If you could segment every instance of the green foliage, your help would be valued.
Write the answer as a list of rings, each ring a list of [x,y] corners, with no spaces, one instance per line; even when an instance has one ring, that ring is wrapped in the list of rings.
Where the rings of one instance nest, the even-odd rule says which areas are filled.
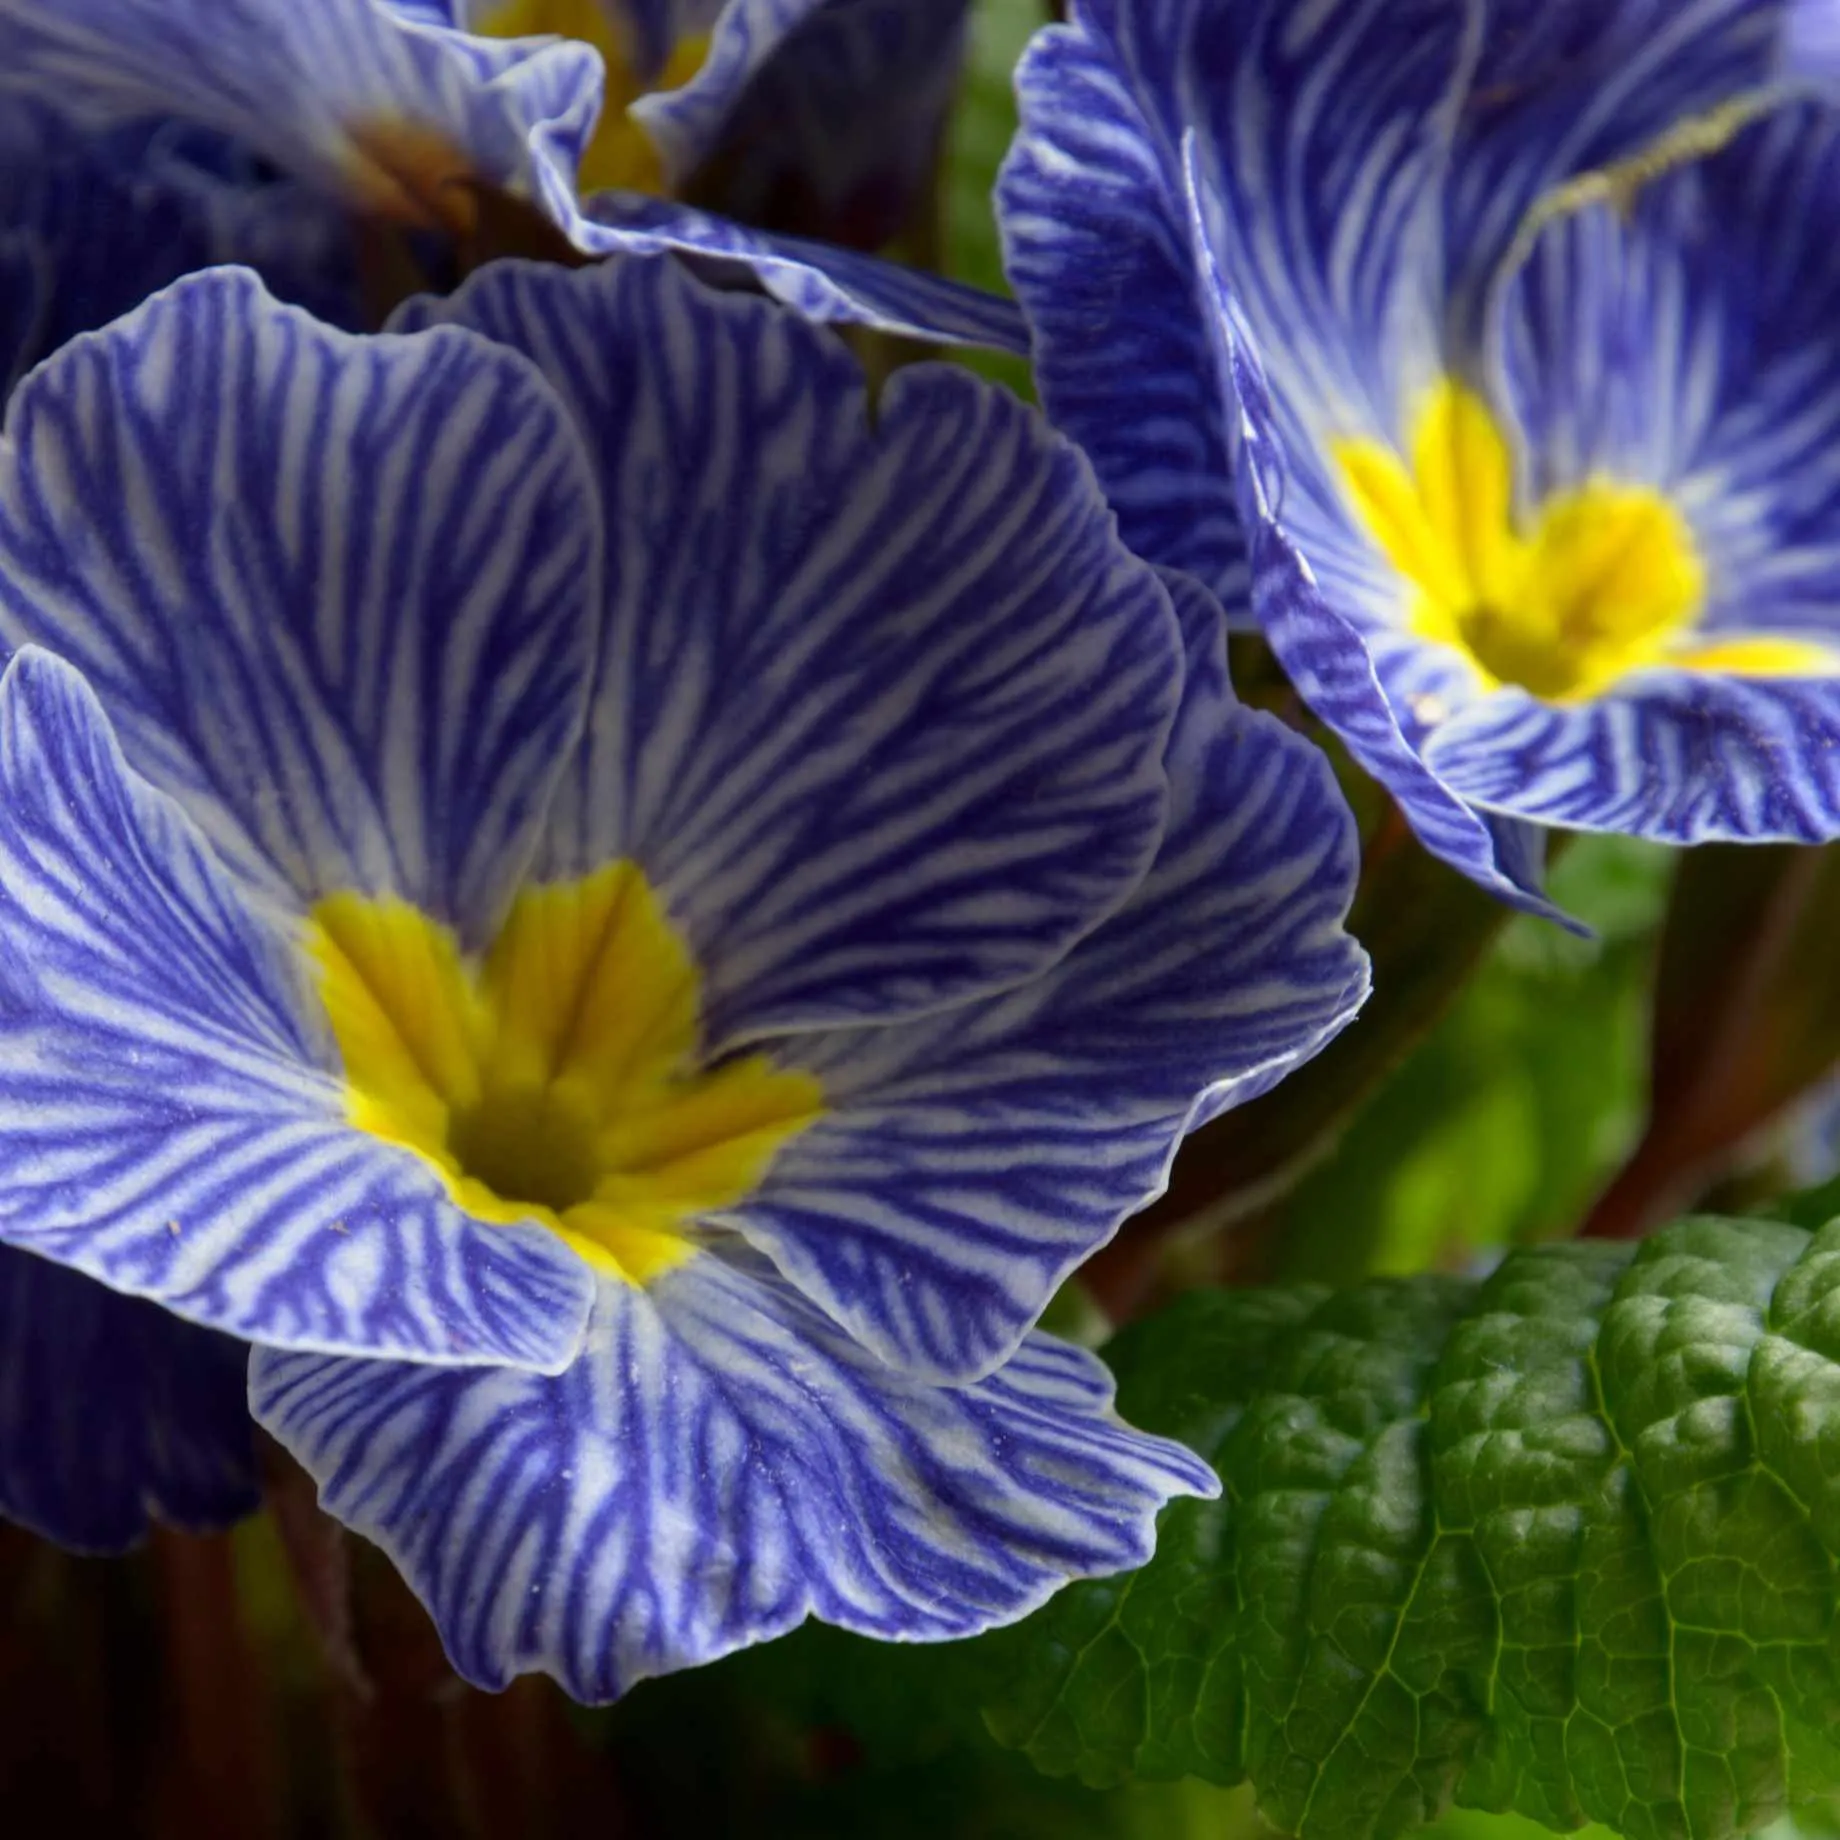
[[[1013,70],[1031,33],[1044,22],[1040,0],[981,0],[972,10],[969,52],[958,101],[949,126],[944,153],[940,204],[945,272],[957,279],[998,293],[1008,293],[991,190],[1016,128],[1017,112],[1012,80]],[[1032,401],[1033,383],[1026,361],[1005,354],[969,351],[955,354],[971,366]]]
[[[1334,1296],[1313,1287],[1190,1294],[1110,1345],[1127,1417],[1186,1440],[1220,1469],[1224,1500],[1169,1509],[1155,1560],[1135,1575],[1077,1586],[985,1649],[1000,1682],[987,1699],[991,1729],[1046,1771],[1098,1784],[1192,1772],[1222,1785],[1250,1776],[1265,1815],[1283,1831],[1340,1840],[1415,1833],[1453,1800],[1571,1830],[1591,1818],[1634,1840],[1748,1834],[1840,1784],[1840,1589],[1840,1221],[1814,1235],[1776,1223],[1694,1220],[1636,1246],[1595,1242],[1515,1251],[1484,1281],[1442,1276],[1378,1280]]]
[[[1286,1207],[1284,1274],[1346,1285],[1369,1275],[1462,1266],[1479,1251],[1565,1235],[1638,1134],[1643,1112],[1648,992],[1654,950],[1674,863],[1673,853],[1627,839],[1594,836],[1573,841],[1553,869],[1554,898],[1596,929],[1594,937],[1580,940],[1532,918],[1513,920],[1448,1014],[1356,1117],[1336,1152],[1305,1178]]]

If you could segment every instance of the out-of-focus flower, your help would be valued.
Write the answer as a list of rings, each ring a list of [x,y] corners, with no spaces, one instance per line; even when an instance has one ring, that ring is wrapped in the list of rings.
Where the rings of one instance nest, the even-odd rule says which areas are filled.
[[[559,36],[597,49],[606,71],[605,105],[579,165],[581,190],[689,197],[738,220],[873,249],[901,231],[930,173],[965,51],[967,0],[454,0],[443,21],[497,37]],[[649,219],[659,207],[607,198],[597,207],[605,221],[617,212]]]
[[[713,27],[702,63],[690,80],[636,101],[633,113],[664,153],[670,173],[731,216],[866,248],[881,247],[909,225],[918,199],[932,179],[945,117],[963,67],[968,0],[729,0]]]
[[[1055,1283],[1152,1193],[1190,1123],[1267,1087],[1344,1024],[1365,994],[1365,961],[1341,928],[1354,874],[1351,824],[1323,760],[1278,724],[1232,704],[1213,600],[1124,552],[1081,458],[1010,397],[946,366],[900,372],[869,415],[861,377],[834,341],[760,299],[709,292],[665,261],[582,269],[501,262],[372,339],[332,332],[232,270],[191,278],[35,371],[14,395],[0,479],[0,933],[0,1239],[249,1343],[256,1414],[319,1477],[327,1506],[391,1551],[475,1680],[541,1667],[587,1698],[820,1616],[881,1635],[955,1635],[1018,1615],[1068,1578],[1140,1562],[1164,1500],[1214,1486],[1192,1455],[1120,1424],[1096,1362],[1031,1330]]]
[[[361,317],[351,244],[338,213],[297,185],[262,172],[220,139],[158,123],[91,134],[32,100],[5,94],[0,103],[0,278],[0,398],[29,369],[81,332],[98,329],[186,273],[225,262],[254,268],[271,291],[335,324],[355,326]]]
[[[1012,305],[939,277],[844,249],[747,228],[689,205],[614,189],[583,199],[582,186],[618,176],[643,130],[603,104],[605,62],[595,43],[554,37],[508,39],[468,30],[440,0],[316,0],[308,7],[291,0],[0,0],[0,84],[55,106],[91,126],[168,119],[208,126],[355,213],[426,235],[467,238],[478,233],[487,193],[506,193],[537,210],[574,249],[589,256],[674,251],[738,264],[767,290],[811,318],[856,322],[919,336],[1021,348],[1020,321]],[[654,22],[624,53],[611,25],[596,38],[618,57],[613,104],[643,79],[645,48],[677,14],[635,5],[628,18]],[[698,119],[716,107],[710,88],[730,64],[712,62]],[[687,150],[695,135],[685,126],[670,144]],[[516,28],[524,16],[499,8],[506,25]]]
[[[247,1403],[247,1347],[30,1252],[0,1246],[0,1513],[65,1546],[88,1552],[120,1552],[144,1536],[150,1517],[193,1532],[220,1529],[254,1510],[258,1502],[253,1429]]]
[[[1616,830],[1674,842],[1840,835],[1840,321],[1833,121],[1811,105],[1768,114],[1801,12],[1779,0],[1451,5],[1421,0],[1089,0],[1034,44],[1021,76],[1026,127],[999,189],[1015,280],[1034,324],[1043,400],[1090,452],[1136,549],[1199,573],[1254,616],[1302,694],[1393,795],[1427,844],[1487,887],[1540,909],[1538,825]]]

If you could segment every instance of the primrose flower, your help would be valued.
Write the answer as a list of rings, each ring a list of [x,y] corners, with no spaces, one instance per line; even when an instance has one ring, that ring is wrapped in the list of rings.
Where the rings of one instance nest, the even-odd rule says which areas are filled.
[[[883,1636],[956,1635],[1019,1615],[1066,1579],[1140,1562],[1165,1499],[1215,1487],[1204,1464],[1117,1421],[1101,1367],[1031,1328],[1057,1282],[1157,1188],[1190,1122],[1264,1089],[1343,1025],[1365,995],[1365,961],[1341,928],[1355,870],[1352,825],[1321,757],[1278,724],[1232,704],[1212,598],[1126,553],[1080,456],[1008,395],[943,365],[899,372],[869,415],[861,376],[833,339],[762,299],[707,290],[664,259],[584,268],[500,262],[371,339],[331,331],[232,269],[191,277],[40,367],[15,391],[0,461],[0,1148],[0,1239],[249,1344],[255,1415],[318,1477],[327,1508],[386,1547],[433,1611],[458,1667],[487,1684],[539,1667],[589,1699],[819,1616]]]
[[[244,1345],[28,1252],[0,1248],[0,1513],[68,1546],[87,1551],[120,1551],[143,1536],[150,1516],[196,1531],[224,1527],[256,1507],[257,1494]],[[0,328],[0,399],[39,361],[189,271],[236,257],[259,267],[270,286],[327,313],[348,301],[336,227],[293,185],[248,172],[220,146],[179,144],[165,131],[85,135],[42,108],[9,99],[0,108]]]
[[[272,292],[335,323],[357,326],[362,317],[348,240],[340,217],[302,187],[260,171],[215,136],[175,133],[167,123],[91,134],[30,99],[0,94],[0,167],[8,178],[0,194],[0,399],[24,373],[79,333],[99,328],[186,273],[227,262],[254,268]]]
[[[475,9],[491,31],[470,31],[447,0],[76,0],[0,0],[0,84],[52,104],[89,126],[171,119],[212,129],[355,214],[413,234],[468,242],[480,232],[486,193],[505,193],[534,209],[574,248],[590,256],[675,250],[739,263],[767,290],[811,318],[861,323],[919,336],[1020,348],[1024,340],[1014,307],[967,287],[853,252],[746,228],[685,204],[609,191],[583,202],[581,184],[656,182],[661,168],[617,107],[649,80],[669,80],[674,66],[652,69],[649,47],[664,44],[694,8],[638,4],[602,15],[596,0],[515,0]],[[494,36],[494,32],[581,25],[593,38]],[[698,119],[716,107],[706,86]]]
[[[635,100],[631,112],[660,151],[675,185],[741,219],[875,249],[895,237],[911,220],[915,198],[929,178],[963,62],[969,0],[726,0],[706,37],[679,41],[682,65],[698,60],[687,81]]]
[[[247,1401],[246,1346],[29,1252],[0,1246],[0,1514],[68,1548],[99,1553],[120,1552],[141,1540],[151,1517],[189,1531],[214,1531],[231,1525],[259,1505],[253,1432]]]
[[[1840,608],[1833,562],[1840,539],[1840,296],[1834,292],[1833,124],[1812,106],[1766,113],[1806,14],[1766,0],[1588,0],[1450,6],[1443,0],[1081,0],[1072,23],[1037,39],[1021,74],[1025,127],[999,188],[1015,282],[1033,322],[1044,402],[1090,453],[1135,549],[1210,580],[1229,605],[1246,604],[1301,693],[1390,792],[1428,846],[1489,888],[1540,909],[1538,826],[1615,830],[1677,843],[1840,836]]]

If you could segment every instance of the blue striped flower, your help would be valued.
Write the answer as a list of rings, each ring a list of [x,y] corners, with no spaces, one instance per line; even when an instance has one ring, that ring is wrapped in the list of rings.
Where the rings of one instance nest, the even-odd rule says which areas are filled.
[[[1355,845],[1326,763],[1278,724],[1232,704],[1213,599],[1124,551],[1082,459],[1012,398],[946,366],[900,372],[869,415],[861,376],[833,340],[761,299],[709,292],[666,261],[581,269],[501,262],[372,339],[335,333],[230,269],[189,278],[37,370],[16,391],[0,456],[0,1239],[248,1344],[256,1415],[317,1475],[330,1508],[392,1552],[475,1680],[541,1667],[589,1698],[820,1615],[880,1635],[947,1636],[1017,1615],[1067,1578],[1139,1562],[1165,1499],[1214,1487],[1204,1465],[1119,1423],[1097,1364],[1031,1330],[1054,1285],[1157,1188],[1189,1124],[1267,1087],[1347,1021],[1365,991],[1365,963],[1342,929]]]
[[[258,1498],[253,1428],[247,1402],[247,1347],[25,1250],[0,1246],[0,1514],[71,1549],[114,1554],[139,1542],[152,1518],[197,1533],[225,1528],[256,1508]]]
[[[1194,571],[1252,613],[1304,697],[1396,799],[1426,844],[1488,888],[1539,909],[1539,826],[1616,830],[1668,841],[1830,838],[1840,833],[1840,277],[1834,269],[1833,121],[1809,106],[1766,114],[1805,12],[1780,0],[1081,0],[1073,23],[1038,38],[1021,74],[1025,128],[999,188],[1015,279],[1034,326],[1044,401],[1091,455],[1135,549]]]
[[[884,246],[912,222],[916,197],[931,180],[947,115],[963,65],[969,0],[725,0],[704,36],[691,38],[678,58],[699,60],[688,80],[636,99],[632,107],[680,188],[687,182],[732,216],[866,248]],[[636,0],[594,0],[597,5],[632,7]]]
[[[32,99],[0,94],[0,275],[0,401],[25,372],[78,334],[101,327],[186,273],[217,264],[245,265],[259,271],[270,291],[333,322],[355,327],[363,318],[343,216],[296,184],[274,177],[215,136],[185,133],[161,122],[91,134]]]
[[[170,118],[210,127],[359,214],[422,232],[467,238],[478,228],[481,188],[507,192],[541,211],[579,251],[592,255],[676,250],[740,263],[770,292],[812,318],[860,323],[914,335],[1020,348],[1024,340],[1014,306],[957,284],[843,249],[748,229],[687,205],[611,190],[583,199],[582,183],[649,179],[657,169],[638,158],[643,133],[616,107],[643,83],[670,75],[649,60],[672,20],[696,13],[694,1],[635,0],[629,16],[645,33],[596,30],[613,68],[592,43],[548,36],[507,38],[461,28],[473,17],[506,29],[602,19],[597,0],[508,0],[464,9],[447,0],[51,0],[0,0],[0,84],[50,101],[91,125]],[[742,64],[725,58],[698,93],[697,120],[718,110],[720,85],[746,77]],[[694,130],[682,126],[672,144],[687,149]]]
[[[225,1526],[256,1506],[253,1436],[247,1405],[245,1346],[27,1251],[0,1247],[0,1513],[74,1549],[115,1552],[139,1540],[150,1516],[197,1531]],[[0,308],[0,400],[40,360],[191,270],[234,258],[259,266],[269,284],[325,313],[348,308],[352,293],[338,226],[294,185],[254,173],[207,137],[196,144],[163,129],[85,135],[42,108],[9,98],[0,112]]]

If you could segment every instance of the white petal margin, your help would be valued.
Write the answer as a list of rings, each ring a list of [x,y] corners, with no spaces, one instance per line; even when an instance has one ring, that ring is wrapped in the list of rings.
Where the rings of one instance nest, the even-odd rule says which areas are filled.
[[[1273,718],[1238,706],[1227,685],[1219,605],[1197,583],[1170,578],[1191,646],[1188,690],[1171,748],[1172,814],[1158,858],[1129,905],[1042,977],[1006,996],[917,1022],[799,1037],[777,1046],[779,1057],[821,1076],[828,1113],[781,1150],[756,1196],[724,1218],[864,1343],[888,1361],[938,1379],[969,1380],[1007,1360],[1063,1278],[1163,1188],[1178,1143],[1193,1124],[1258,1095],[1319,1050],[1353,1018],[1368,993],[1368,960],[1343,926],[1358,874],[1357,831],[1324,755]]]
[[[575,246],[593,255],[674,253],[694,257],[712,257],[742,265],[770,295],[812,321],[862,324],[916,340],[983,347],[1025,355],[1030,347],[1020,311],[1012,301],[929,272],[805,238],[761,232],[684,204],[623,192],[593,194],[580,208],[555,207]]]
[[[601,468],[611,587],[586,745],[559,787],[541,871],[568,878],[623,855],[639,861],[698,953],[710,1052],[775,1031],[928,1011],[1034,976],[1127,899],[1154,855],[1167,801],[1162,752],[1181,687],[1180,639],[1163,584],[1122,547],[1083,456],[1011,396],[953,366],[913,365],[891,379],[871,416],[861,369],[833,338],[771,303],[709,289],[666,260],[636,260],[576,272],[537,264],[495,264],[445,302],[415,301],[396,326],[452,321],[509,343],[532,359],[578,416]]]
[[[288,924],[251,903],[180,808],[130,772],[95,698],[72,667],[32,647],[16,656],[0,683],[0,1238],[214,1329],[287,1347],[446,1362],[565,1367],[579,1344],[594,1290],[585,1265],[542,1227],[488,1228],[459,1213],[419,1159],[346,1127],[335,1059]]]
[[[1091,1354],[1034,1336],[1002,1371],[972,1388],[937,1388],[882,1367],[767,1270],[706,1253],[644,1291],[604,1284],[583,1357],[561,1377],[462,1373],[254,1351],[251,1409],[319,1482],[321,1505],[388,1553],[432,1613],[457,1671],[488,1689],[541,1670],[581,1701],[607,1702],[644,1678],[704,1662],[816,1618],[885,1640],[962,1637],[1021,1617],[1069,1580],[1136,1567],[1153,1551],[1156,1513],[1172,1496],[1218,1494],[1213,1472],[1183,1447],[1131,1431],[1113,1412],[1111,1378]]]
[[[232,135],[285,170],[361,207],[395,215],[405,207],[386,168],[367,152],[366,136],[407,126],[434,132],[466,155],[481,177],[522,193],[541,193],[544,175],[573,170],[599,111],[604,80],[600,58],[587,46],[560,39],[496,40],[440,28],[425,5],[409,13],[377,0],[0,0],[0,83],[56,98],[59,107],[94,124],[154,116],[188,119]]]
[[[591,472],[569,419],[531,367],[511,353],[456,329],[417,340],[349,337],[273,300],[247,270],[214,270],[182,281],[100,333],[70,343],[17,390],[0,444],[0,651],[35,642],[74,662],[99,696],[136,771],[180,800],[226,863],[266,893],[304,903],[339,887],[399,895],[451,921],[471,944],[489,936],[528,858],[559,762],[580,732],[600,590],[601,529]]]

